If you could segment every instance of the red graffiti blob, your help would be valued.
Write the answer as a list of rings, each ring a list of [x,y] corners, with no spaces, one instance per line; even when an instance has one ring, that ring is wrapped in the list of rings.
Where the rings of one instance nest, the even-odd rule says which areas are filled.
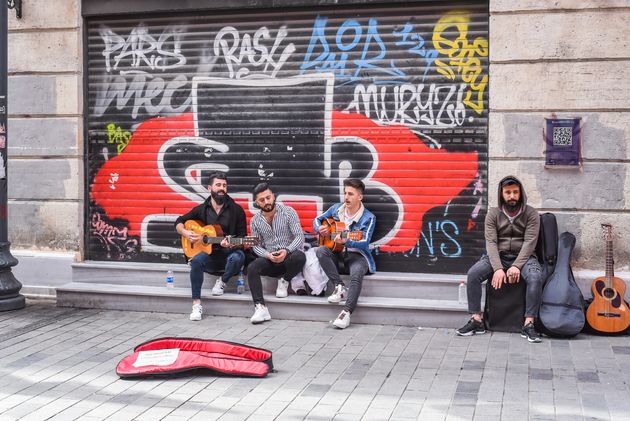
[[[188,113],[174,117],[149,119],[138,126],[127,145],[120,155],[106,161],[95,176],[91,190],[91,197],[105,212],[110,219],[122,218],[128,220],[129,235],[140,235],[142,222],[148,215],[183,214],[197,204],[173,190],[163,181],[158,168],[158,153],[163,144],[173,138],[181,136],[194,136],[193,115]]]
[[[343,142],[350,138],[359,138],[371,145],[376,166],[366,186],[382,187],[396,198],[399,205],[398,225],[381,243],[381,251],[403,252],[412,249],[420,237],[423,215],[433,207],[444,205],[459,194],[476,177],[478,169],[477,152],[452,152],[426,147],[411,130],[403,126],[381,126],[363,115],[333,112],[332,125],[333,142]],[[164,143],[176,137],[194,137],[193,113],[187,113],[174,117],[150,119],[141,124],[134,132],[128,144],[120,155],[106,161],[95,176],[91,189],[91,199],[100,206],[111,220],[120,218],[128,221],[129,235],[141,236],[142,223],[148,217],[158,217],[162,215],[181,215],[198,203],[170,188],[160,174],[159,165],[159,152]],[[314,202],[288,203],[297,209],[303,228],[309,231],[317,209]],[[248,221],[252,215],[248,200],[238,198],[237,202],[245,209]]]
[[[477,176],[478,168],[478,156],[476,152],[450,152],[443,149],[434,149],[427,146],[407,127],[399,125],[381,126],[363,115],[333,112],[332,125],[333,142],[340,142],[357,137],[370,143],[375,152],[376,166],[370,180],[365,180],[368,191],[372,181],[391,191],[399,203],[398,227],[381,244],[380,250],[391,252],[404,252],[413,248],[420,237],[423,217],[427,211],[434,207],[443,205],[460,194]]]

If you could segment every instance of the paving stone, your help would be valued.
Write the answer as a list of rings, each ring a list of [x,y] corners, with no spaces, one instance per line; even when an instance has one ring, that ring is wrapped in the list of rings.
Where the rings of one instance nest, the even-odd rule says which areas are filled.
[[[138,420],[170,419],[174,420],[301,419],[324,420],[339,419],[394,420],[417,419],[458,420],[471,419],[516,421],[520,419],[601,419],[624,420],[630,418],[630,349],[625,338],[581,335],[573,340],[545,339],[542,344],[528,344],[517,334],[494,333],[459,339],[448,329],[414,329],[393,326],[355,325],[345,331],[335,331],[320,323],[277,321],[254,327],[244,318],[215,317],[211,323],[197,324],[165,314],[65,309],[37,304],[30,306],[29,311],[0,316],[0,419],[59,420],[79,419]],[[210,337],[246,343],[272,349],[277,371],[263,379],[205,376],[194,376],[122,382],[114,373],[115,364],[136,345],[151,338],[169,336]]]

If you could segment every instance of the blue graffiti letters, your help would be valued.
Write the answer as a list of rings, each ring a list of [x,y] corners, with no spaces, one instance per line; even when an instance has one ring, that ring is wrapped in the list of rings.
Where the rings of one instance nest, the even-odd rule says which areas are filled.
[[[422,232],[421,237],[425,244],[427,251],[430,256],[436,256],[436,248],[434,242],[434,233],[442,233],[446,240],[439,243],[439,251],[443,257],[453,258],[461,256],[462,248],[456,238],[459,234],[459,230],[456,224],[451,220],[443,220],[439,221],[429,221],[426,225],[428,229],[428,237],[424,230]],[[417,247],[420,249],[420,243]]]
[[[369,19],[366,30],[357,20],[351,19],[347,20],[337,29],[334,39],[334,44],[329,43],[326,34],[327,17],[317,16],[304,60],[300,68],[302,73],[309,70],[314,70],[319,72],[332,71],[337,77],[354,79],[367,76],[361,73],[366,70],[375,71],[382,75],[392,77],[402,77],[406,74],[397,68],[392,60],[386,60],[387,48],[379,33],[377,20],[373,18]]]

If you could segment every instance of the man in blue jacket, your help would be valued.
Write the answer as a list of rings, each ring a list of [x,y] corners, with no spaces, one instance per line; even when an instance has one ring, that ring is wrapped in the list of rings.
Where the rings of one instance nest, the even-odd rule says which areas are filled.
[[[316,254],[323,270],[329,279],[335,286],[334,292],[328,298],[329,303],[339,303],[346,296],[345,305],[333,324],[337,328],[344,329],[350,325],[350,315],[356,307],[362,286],[362,281],[365,273],[375,273],[375,263],[369,248],[376,221],[375,215],[365,208],[362,202],[365,186],[360,179],[345,179],[344,184],[344,202],[333,205],[324,213],[316,217],[313,224],[315,232],[321,235],[329,234],[328,224],[321,223],[329,218],[345,223],[346,231],[362,231],[362,238],[356,241],[345,238],[338,234],[334,238],[334,242],[344,246],[343,251],[334,253],[329,247],[321,246],[316,249]],[[350,286],[347,290],[340,277],[338,267],[340,259],[349,272],[350,278]]]

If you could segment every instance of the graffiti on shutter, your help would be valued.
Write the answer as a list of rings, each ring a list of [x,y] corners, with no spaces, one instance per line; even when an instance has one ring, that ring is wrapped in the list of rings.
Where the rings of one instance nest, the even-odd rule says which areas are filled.
[[[486,207],[487,159],[487,94],[488,72],[487,10],[480,8],[434,12],[366,9],[352,15],[334,11],[270,15],[264,22],[234,15],[230,19],[186,18],[92,22],[88,24],[88,160],[89,210],[88,257],[99,260],[183,261],[173,221],[208,197],[208,175],[217,169],[229,173],[229,194],[245,209],[249,220],[254,211],[251,188],[262,180],[272,184],[281,202],[296,207],[304,229],[311,232],[313,218],[343,198],[343,180],[350,177],[360,178],[367,184],[363,203],[378,216],[372,245],[379,270],[421,272],[465,270],[483,250],[483,219]]]

